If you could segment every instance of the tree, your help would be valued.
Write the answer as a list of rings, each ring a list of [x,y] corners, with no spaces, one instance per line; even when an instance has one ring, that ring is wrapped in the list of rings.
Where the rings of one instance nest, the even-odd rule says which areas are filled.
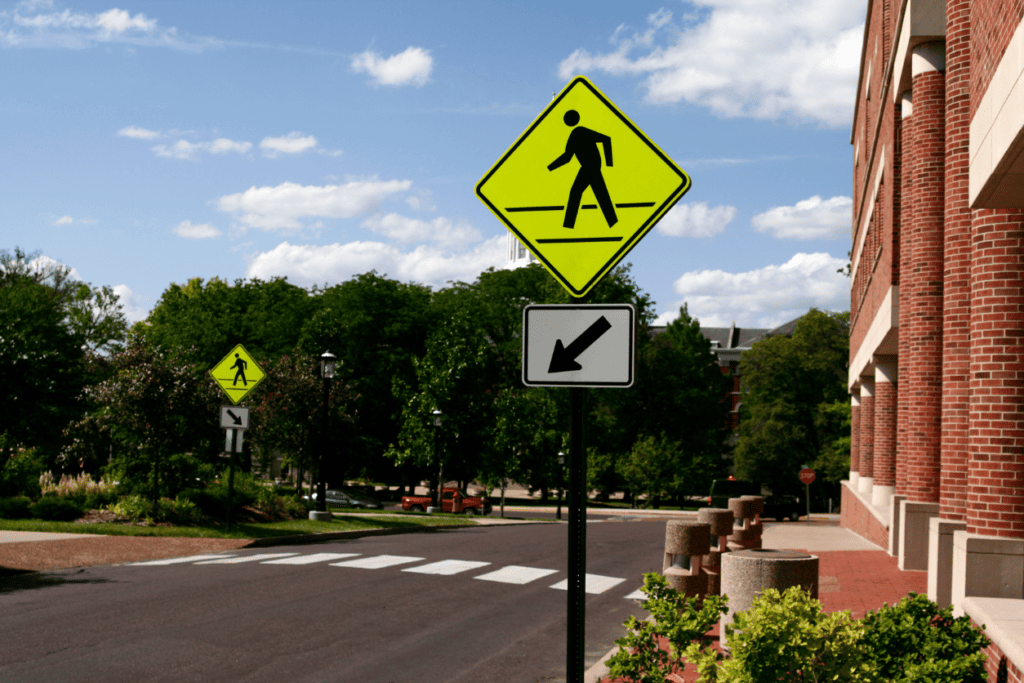
[[[200,278],[192,278],[184,285],[170,284],[147,319],[132,328],[152,345],[167,349],[178,349],[187,355],[187,359],[206,369],[213,367],[235,345],[242,343],[251,354],[262,359],[272,359],[289,352],[296,346],[303,326],[310,318],[316,308],[316,299],[305,290],[289,283],[283,278],[274,278],[269,281],[236,279],[233,286],[216,277],[205,282]]]
[[[341,483],[352,468],[347,450],[351,420],[349,413],[350,393],[344,383],[335,380],[331,382],[330,411],[326,441],[321,433],[323,428],[323,381],[318,372],[318,358],[301,354],[282,356],[268,365],[267,375],[252,405],[251,427],[251,441],[258,449],[265,470],[275,450],[284,453],[285,462],[300,472],[299,485],[301,490],[302,472],[310,471],[331,481]],[[325,457],[325,472],[319,473],[320,455]]]
[[[86,397],[100,407],[71,427],[72,432],[99,432],[109,434],[114,446],[113,469],[120,473],[122,486],[128,489],[148,490],[155,505],[160,495],[161,474],[168,474],[170,455],[191,452],[200,461],[215,462],[220,433],[217,408],[221,402],[218,390],[204,375],[203,370],[185,361],[180,353],[151,346],[138,336],[133,336],[124,351],[115,355],[112,361],[114,373],[111,378],[85,390]],[[88,445],[76,440],[65,451],[66,458],[77,459]]]
[[[743,394],[743,413],[735,455],[736,472],[741,478],[759,481],[769,486],[774,493],[799,493],[797,474],[801,466],[814,462],[836,437],[835,428],[818,416],[820,406],[844,401],[847,395],[845,370],[848,354],[849,313],[828,313],[813,308],[797,322],[792,338],[775,336],[757,342],[741,358],[741,390]]]
[[[644,495],[649,503],[658,508],[662,497],[677,497],[683,488],[684,473],[688,468],[682,445],[671,441],[664,435],[643,437],[637,440],[628,456],[618,462],[617,468],[623,477],[635,500]]]
[[[338,357],[337,381],[346,383],[358,398],[358,418],[351,426],[347,460],[353,464],[354,471],[375,480],[388,479],[394,475],[393,469],[380,456],[388,446],[396,443],[402,423],[402,401],[391,391],[395,381],[415,391],[416,383],[415,361],[425,355],[427,335],[431,328],[430,290],[422,285],[405,284],[378,275],[371,271],[323,291],[317,298],[318,311],[303,327],[299,345],[304,353],[317,356],[329,350]]]

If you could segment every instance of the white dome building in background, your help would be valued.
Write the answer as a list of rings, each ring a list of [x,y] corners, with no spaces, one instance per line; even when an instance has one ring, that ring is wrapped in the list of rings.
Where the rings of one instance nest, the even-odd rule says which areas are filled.
[[[515,236],[510,230],[507,234],[507,244],[506,263],[502,268],[507,270],[519,268],[537,262],[536,258]]]

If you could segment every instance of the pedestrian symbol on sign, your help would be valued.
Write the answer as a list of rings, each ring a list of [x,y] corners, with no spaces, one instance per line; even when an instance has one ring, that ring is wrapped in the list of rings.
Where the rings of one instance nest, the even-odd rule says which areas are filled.
[[[601,171],[602,161],[596,145],[600,144],[603,148],[605,164],[609,167],[613,166],[611,137],[581,126],[576,127],[580,120],[580,114],[575,110],[568,110],[563,117],[565,124],[573,129],[569,136],[564,153],[552,162],[547,168],[552,171],[566,164],[575,156],[580,166],[570,191],[563,223],[563,227],[571,229],[575,226],[576,219],[584,191],[590,187],[610,229],[618,220]]]
[[[240,378],[242,381],[244,387],[248,384],[245,376],[245,370],[249,364],[245,360],[241,358],[239,353],[235,353],[236,362],[230,367],[232,369],[238,368],[231,386],[234,386]]]
[[[242,345],[238,344],[218,363],[211,369],[209,374],[229,398],[235,406],[258,385],[266,376],[263,370]]]

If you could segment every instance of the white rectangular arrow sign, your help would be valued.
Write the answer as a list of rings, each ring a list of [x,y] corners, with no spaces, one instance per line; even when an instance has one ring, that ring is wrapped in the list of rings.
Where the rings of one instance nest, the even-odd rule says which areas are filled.
[[[524,308],[523,327],[523,384],[530,386],[592,387],[596,388],[631,387],[634,381],[636,346],[636,310],[632,304],[578,304],[574,305],[531,305]]]
[[[221,414],[220,427],[228,429],[247,429],[249,424],[249,408],[237,406],[221,406]]]

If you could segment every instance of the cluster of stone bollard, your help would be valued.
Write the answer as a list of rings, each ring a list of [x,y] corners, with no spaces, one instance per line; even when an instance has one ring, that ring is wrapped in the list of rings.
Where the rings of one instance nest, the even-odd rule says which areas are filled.
[[[720,594],[722,555],[733,550],[761,548],[763,527],[759,519],[764,507],[764,499],[758,496],[745,496],[729,500],[729,508],[704,508],[699,510],[697,520],[672,520],[667,522],[663,573],[669,585],[688,597],[700,597]]]

